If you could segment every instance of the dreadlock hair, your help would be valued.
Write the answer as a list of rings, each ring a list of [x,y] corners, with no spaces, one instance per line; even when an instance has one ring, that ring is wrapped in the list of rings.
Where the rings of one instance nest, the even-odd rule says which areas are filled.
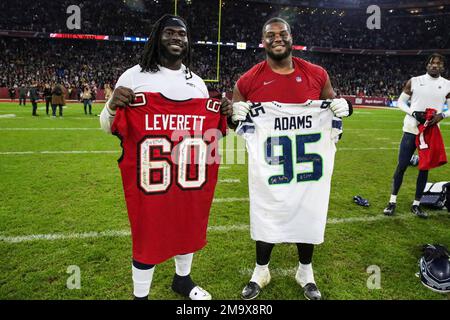
[[[434,58],[438,58],[444,65],[445,67],[446,63],[446,58],[445,56],[438,53],[432,53],[427,59],[425,65],[426,66],[431,62],[432,62]]]
[[[140,65],[142,69],[141,72],[146,72],[146,71],[154,73],[159,71],[158,64],[161,64],[161,47],[160,41],[163,29],[164,22],[171,18],[176,18],[182,20],[186,26],[187,25],[184,19],[178,16],[166,14],[157,20],[153,26],[149,39],[145,45],[143,55],[140,62]],[[181,62],[186,66],[186,74],[189,74],[189,78],[193,77],[192,76],[191,71],[192,60],[191,41],[191,36],[189,30],[186,30],[188,40],[187,51],[186,55]]]

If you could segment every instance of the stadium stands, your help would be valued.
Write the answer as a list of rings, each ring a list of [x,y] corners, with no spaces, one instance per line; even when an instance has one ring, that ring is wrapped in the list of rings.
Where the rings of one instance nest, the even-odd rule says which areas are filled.
[[[220,47],[220,83],[209,83],[210,89],[230,91],[239,75],[264,57],[262,49],[254,49],[260,41],[262,24],[271,16],[282,16],[292,24],[294,43],[311,47],[401,50],[406,49],[450,49],[450,25],[446,22],[450,13],[450,7],[440,6],[429,7],[422,1],[423,8],[412,14],[411,9],[387,7],[393,1],[378,1],[383,5],[381,30],[367,30],[365,7],[345,8],[340,2],[324,1],[324,8],[280,5],[273,1],[269,3],[228,0],[222,4],[221,42],[244,41],[252,47],[242,51],[232,47]],[[143,43],[133,43],[105,41],[38,39],[4,36],[0,35],[0,87],[18,86],[36,80],[42,83],[62,79],[66,86],[80,87],[83,82],[95,83],[101,89],[105,83],[114,83],[125,69],[137,63],[143,47]],[[32,0],[14,1],[0,1],[0,30],[8,30],[94,34],[148,36],[153,22],[163,13],[174,12],[174,1],[138,0],[83,2],[80,6],[82,11],[81,30],[68,30],[66,26],[66,9],[73,1],[64,0],[46,5]],[[406,79],[423,69],[423,56],[402,57],[389,55],[364,55],[302,52],[296,50],[295,54],[326,67],[329,72],[334,86],[339,94],[392,96],[399,93]],[[178,1],[178,13],[186,18],[190,26],[193,40],[217,41],[218,21],[218,1]],[[194,71],[205,79],[216,79],[217,50],[215,46],[195,45],[194,50]]]

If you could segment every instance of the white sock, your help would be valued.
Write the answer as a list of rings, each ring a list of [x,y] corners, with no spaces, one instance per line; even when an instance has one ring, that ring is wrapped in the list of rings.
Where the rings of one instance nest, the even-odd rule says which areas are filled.
[[[306,284],[311,283],[315,283],[313,271],[312,267],[312,263],[308,264],[303,264],[299,263],[298,271],[297,272],[300,284],[303,288]]]
[[[420,201],[416,200],[413,201],[413,206],[419,206],[420,205]]]
[[[190,274],[193,257],[193,253],[189,253],[191,254],[179,255],[175,256],[174,261],[175,259],[176,274],[180,276],[186,276]]]
[[[264,273],[268,272],[269,269],[268,268],[269,264],[264,265],[260,265],[256,263],[255,266],[255,268],[253,272],[252,277],[250,280],[251,282],[255,282],[259,284],[260,284],[261,274]]]
[[[397,195],[391,195],[390,198],[389,202],[392,203],[396,203]]]
[[[142,270],[137,268],[132,265],[132,275],[134,290],[134,296],[140,298],[145,297],[149,295],[151,285],[154,271],[155,267],[152,268],[147,270]]]

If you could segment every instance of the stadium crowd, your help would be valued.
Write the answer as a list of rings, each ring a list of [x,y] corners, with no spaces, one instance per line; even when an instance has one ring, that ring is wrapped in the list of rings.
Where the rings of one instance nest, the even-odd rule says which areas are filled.
[[[223,1],[221,41],[243,41],[256,47],[261,37],[261,27],[264,21],[275,15],[282,16],[292,24],[294,44],[339,48],[394,49],[427,49],[450,48],[450,25],[443,21],[449,16],[440,12],[414,17],[406,13],[383,11],[381,30],[369,30],[366,26],[367,13],[360,10],[326,9],[273,5],[232,0]],[[95,88],[104,88],[105,84],[113,85],[121,73],[138,62],[143,48],[143,43],[70,40],[0,37],[0,87],[16,88],[37,82],[39,87],[60,81],[64,84],[73,99],[78,99],[83,88],[88,83],[95,93]],[[44,32],[84,33],[145,36],[149,34],[152,23],[164,12],[173,12],[173,1],[141,0],[83,2],[79,4],[82,14],[81,30],[70,30],[66,28],[67,8],[74,1],[64,0],[46,6],[31,0],[15,1],[0,1],[0,29],[11,30],[24,30]],[[294,51],[296,55],[323,66],[327,69],[338,94],[373,95],[389,97],[400,93],[405,81],[422,69],[424,57],[406,57],[375,55],[329,54]],[[208,82],[209,89],[222,92],[231,91],[239,76],[257,62],[263,59],[263,49],[238,50],[222,46],[220,50],[220,74],[218,82]],[[191,29],[192,40],[217,40],[217,15],[203,12],[218,12],[216,1],[179,1],[178,13],[186,18]],[[217,79],[217,46],[194,45],[193,70],[204,79]]]
[[[381,17],[381,29],[369,30],[366,23],[369,16],[366,12],[366,7],[358,9],[334,9],[299,7],[232,0],[225,0],[222,5],[222,17],[221,39],[225,41],[243,41],[254,44],[258,44],[261,32],[261,24],[271,16],[281,16],[289,22],[293,29],[295,43],[310,46],[375,49],[397,49],[450,48],[450,26],[447,22],[450,8],[430,9],[423,13],[411,14],[405,10],[383,10]],[[68,6],[79,3],[71,0],[43,3],[30,0],[23,0],[19,2],[11,0],[0,1],[0,29],[9,30],[24,30],[46,32],[85,33],[123,36],[127,35],[146,36],[150,33],[152,22],[156,21],[162,13],[173,12],[174,5],[173,1],[143,0],[111,0],[79,2],[81,13],[81,29],[69,30],[66,26],[66,20],[70,14],[66,13]],[[193,40],[217,40],[218,22],[218,1],[198,0],[178,1],[178,14],[186,18],[192,29]]]

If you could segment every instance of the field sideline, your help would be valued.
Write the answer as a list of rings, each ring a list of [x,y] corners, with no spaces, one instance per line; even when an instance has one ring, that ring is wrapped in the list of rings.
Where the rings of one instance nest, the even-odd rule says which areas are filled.
[[[38,117],[31,117],[31,106],[20,107],[15,103],[1,102],[0,107],[0,257],[0,299],[130,299],[132,291],[131,274],[131,243],[120,174],[116,161],[121,153],[120,140],[99,130],[99,117],[84,115],[82,104],[69,104],[64,110],[64,118],[45,116],[45,105],[39,104]],[[386,217],[381,213],[389,198],[391,181],[395,167],[402,127],[403,113],[396,110],[378,109],[355,109],[355,114],[344,122],[344,134],[336,156],[325,242],[316,248],[313,262],[316,281],[325,299],[442,299],[446,297],[426,289],[415,276],[421,245],[427,243],[439,243],[450,246],[450,215],[445,211],[430,211],[431,217],[425,221],[413,216],[409,211],[414,194],[417,169],[410,167],[406,173],[398,199],[397,217]],[[207,247],[194,256],[192,278],[210,292],[214,299],[239,299],[241,290],[249,279],[255,262],[254,244],[249,235],[247,164],[229,164],[224,156],[210,218]],[[271,262],[272,280],[257,299],[264,300],[305,300],[294,278],[297,265],[296,247],[292,245],[276,245]],[[170,260],[156,267],[150,299],[181,299],[170,288],[175,264]],[[81,270],[81,289],[67,289],[66,283],[70,275],[67,271],[73,264]],[[381,271],[381,289],[368,289],[367,282],[371,274],[366,271],[369,266],[378,266]],[[450,180],[450,165],[430,171],[429,182]],[[450,156],[450,119],[442,121],[441,130]],[[355,194],[369,199],[371,206],[367,208],[357,206],[352,199]],[[95,104],[93,114],[99,114],[103,105]],[[234,133],[225,139],[236,139]]]

